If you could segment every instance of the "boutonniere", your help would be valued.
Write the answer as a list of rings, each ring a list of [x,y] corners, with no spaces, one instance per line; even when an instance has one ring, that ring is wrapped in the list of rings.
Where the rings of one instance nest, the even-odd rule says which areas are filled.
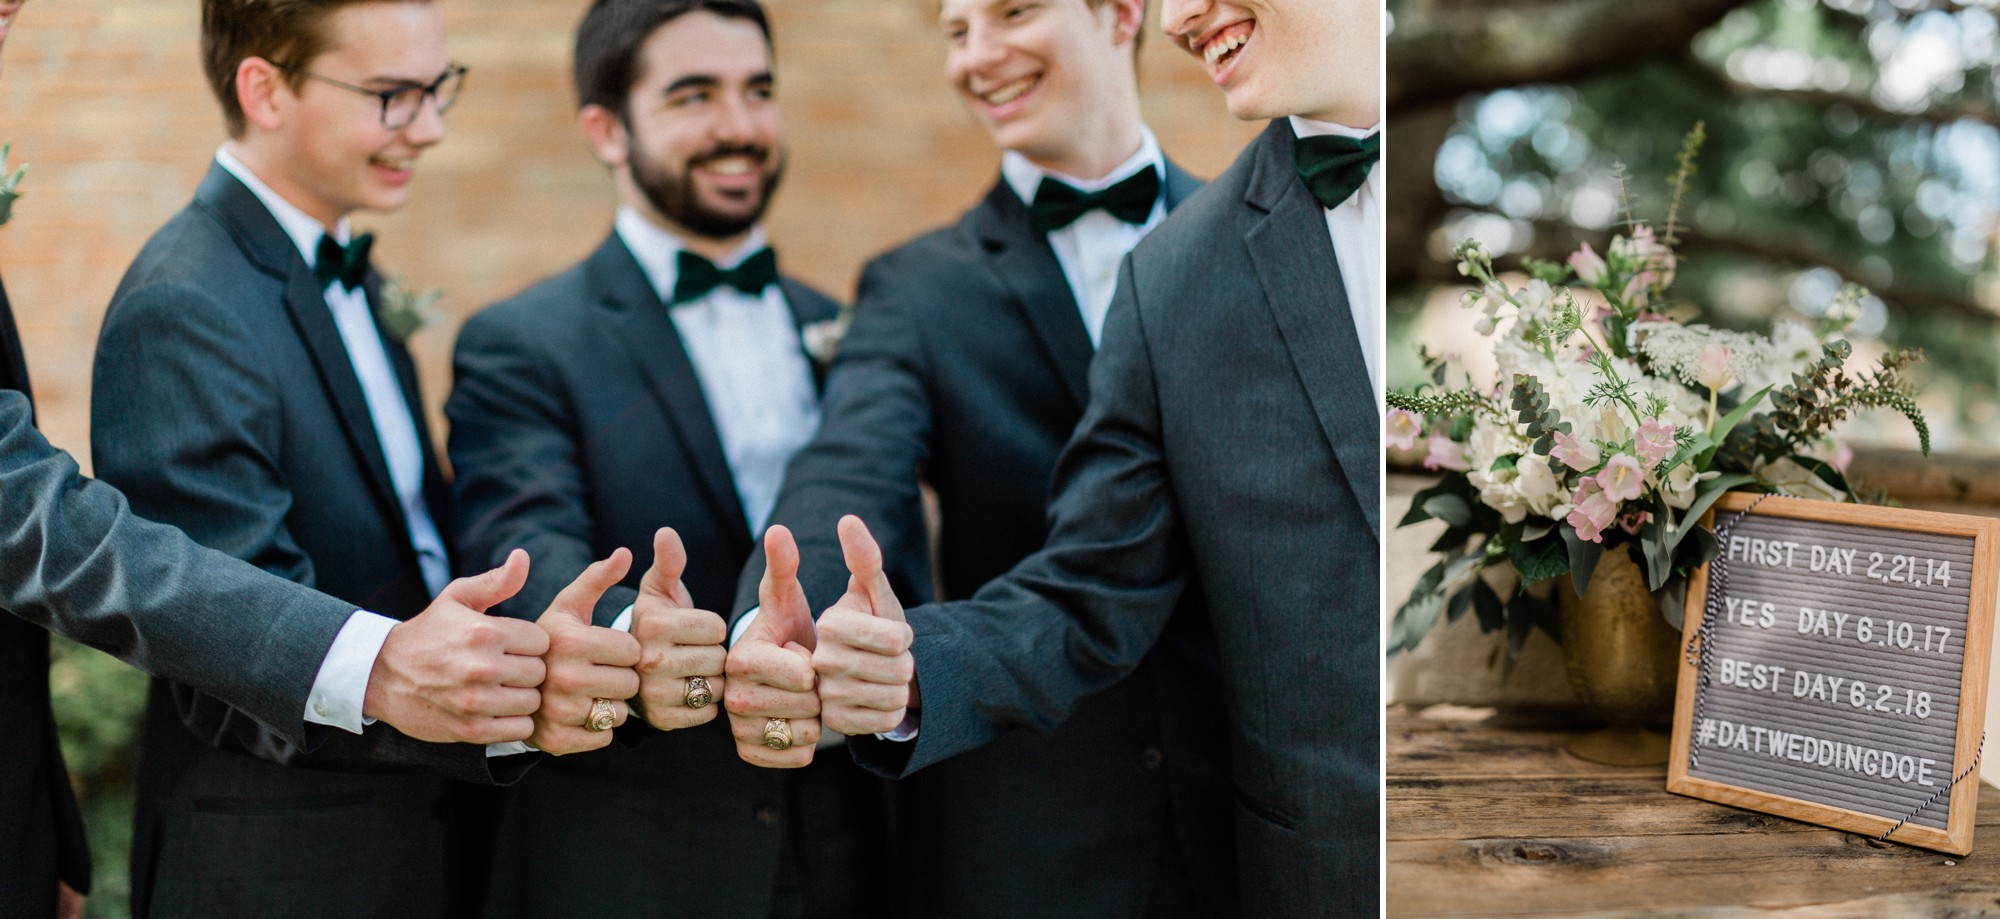
[[[824,368],[830,366],[852,322],[853,314],[852,306],[842,308],[836,317],[805,325],[800,329],[805,350],[814,362]]]
[[[399,341],[407,341],[413,334],[437,321],[442,312],[434,307],[444,295],[444,290],[435,288],[415,291],[407,290],[396,278],[384,277],[379,292],[379,313],[389,332]]]
[[[11,172],[7,172],[7,161],[11,152],[11,140],[0,145],[0,225],[7,223],[11,217],[13,203],[21,194],[19,188],[27,170],[27,165],[22,165]]]

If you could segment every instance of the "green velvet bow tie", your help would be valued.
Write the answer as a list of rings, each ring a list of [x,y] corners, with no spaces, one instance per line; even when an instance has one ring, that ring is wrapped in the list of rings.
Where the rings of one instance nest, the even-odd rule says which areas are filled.
[[[673,304],[681,304],[701,298],[718,287],[727,285],[747,295],[756,295],[778,280],[775,254],[767,247],[753,254],[734,268],[723,270],[704,257],[685,250],[679,251],[677,278],[673,294]]]
[[[1149,218],[1159,194],[1160,182],[1158,171],[1149,167],[1101,191],[1087,193],[1052,177],[1043,177],[1030,208],[1031,227],[1038,233],[1045,234],[1068,226],[1091,210],[1101,209],[1127,224],[1142,224]]]
[[[315,276],[322,289],[337,281],[349,292],[361,286],[365,280],[370,252],[374,239],[372,234],[365,233],[353,238],[345,247],[328,234],[322,236],[317,248],[314,270]]]
[[[1373,165],[1378,161],[1380,153],[1380,132],[1363,138],[1329,135],[1300,138],[1295,145],[1295,159],[1298,172],[1313,195],[1325,209],[1331,210],[1347,200],[1364,184]]]

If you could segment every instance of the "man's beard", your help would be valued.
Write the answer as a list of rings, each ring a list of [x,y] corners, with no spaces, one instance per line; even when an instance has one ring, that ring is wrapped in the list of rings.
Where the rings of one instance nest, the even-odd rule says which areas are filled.
[[[692,180],[693,171],[710,161],[729,156],[748,156],[762,165],[771,163],[774,155],[770,149],[753,145],[724,145],[689,160],[683,171],[676,173],[638,147],[635,140],[628,140],[628,160],[633,180],[659,214],[678,226],[704,238],[726,239],[746,232],[761,219],[783,174],[785,162],[781,154],[776,154],[775,166],[763,174],[754,209],[745,214],[719,212],[703,204]]]

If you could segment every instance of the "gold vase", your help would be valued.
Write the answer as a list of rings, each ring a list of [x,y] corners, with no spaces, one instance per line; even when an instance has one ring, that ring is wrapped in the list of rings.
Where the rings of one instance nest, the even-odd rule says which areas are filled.
[[[1573,754],[1594,762],[1629,766],[1656,765],[1666,762],[1669,747],[1667,735],[1651,727],[1666,722],[1671,714],[1677,683],[1678,635],[1662,620],[1657,600],[1648,590],[1643,570],[1622,547],[1603,553],[1581,598],[1565,576],[1558,586],[1562,655],[1572,689],[1589,708],[1610,724],[1605,729],[1573,738],[1565,747]]]

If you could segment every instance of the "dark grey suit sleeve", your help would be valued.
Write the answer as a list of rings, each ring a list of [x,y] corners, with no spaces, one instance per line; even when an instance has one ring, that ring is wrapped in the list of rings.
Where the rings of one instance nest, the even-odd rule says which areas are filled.
[[[1046,730],[1062,722],[1080,699],[1120,679],[1138,665],[1165,627],[1189,579],[1190,560],[1164,454],[1153,367],[1127,257],[1090,376],[1091,402],[1055,469],[1051,535],[1044,548],[966,600],[909,610],[922,706],[920,734],[913,744],[854,737],[854,756],[866,768],[895,778],[983,744],[1004,730],[1019,727]]]
[[[587,508],[576,412],[565,404],[565,395],[543,346],[527,331],[488,313],[473,317],[460,334],[454,357],[455,383],[444,408],[451,425],[447,448],[456,474],[455,489],[461,564],[474,571],[497,566],[514,547],[526,549],[531,557],[530,576],[522,591],[497,611],[532,620],[587,566],[596,560],[592,522]],[[605,627],[637,597],[637,591],[621,584],[607,590],[594,612],[594,623]]]
[[[918,483],[921,468],[928,462],[933,410],[927,388],[927,353],[920,330],[910,315],[912,292],[896,282],[898,273],[875,261],[864,270],[853,322],[829,378],[822,404],[822,422],[812,440],[791,459],[769,523],[788,526],[801,551],[800,582],[816,614],[844,594],[849,577],[835,527],[847,513],[861,517],[881,545],[897,595],[912,604],[932,599],[927,537]],[[740,578],[736,609],[739,613],[755,605],[766,562],[760,538]]]
[[[95,362],[92,429],[93,453],[100,477],[120,488],[140,515],[175,522],[194,540],[297,584],[315,586],[314,566],[288,530],[284,519],[293,499],[273,450],[281,449],[279,388],[265,371],[261,349],[207,293],[186,287],[159,285],[130,292],[107,317]],[[383,724],[371,725],[359,736],[340,731],[314,732],[324,743],[304,747],[224,701],[198,694],[191,683],[173,687],[181,720],[202,741],[215,747],[235,747],[280,764],[369,771],[437,773],[467,781],[493,781],[482,747],[462,744],[431,744],[413,740]],[[244,629],[242,610],[217,610],[214,630]]]
[[[307,697],[325,653],[354,607],[198,545],[177,530],[137,518],[117,489],[81,476],[71,457],[51,447],[29,423],[28,404],[18,393],[0,392],[0,597],[0,606],[31,622],[120,658],[136,667],[227,700],[293,744],[306,745],[309,731],[303,719]]]

